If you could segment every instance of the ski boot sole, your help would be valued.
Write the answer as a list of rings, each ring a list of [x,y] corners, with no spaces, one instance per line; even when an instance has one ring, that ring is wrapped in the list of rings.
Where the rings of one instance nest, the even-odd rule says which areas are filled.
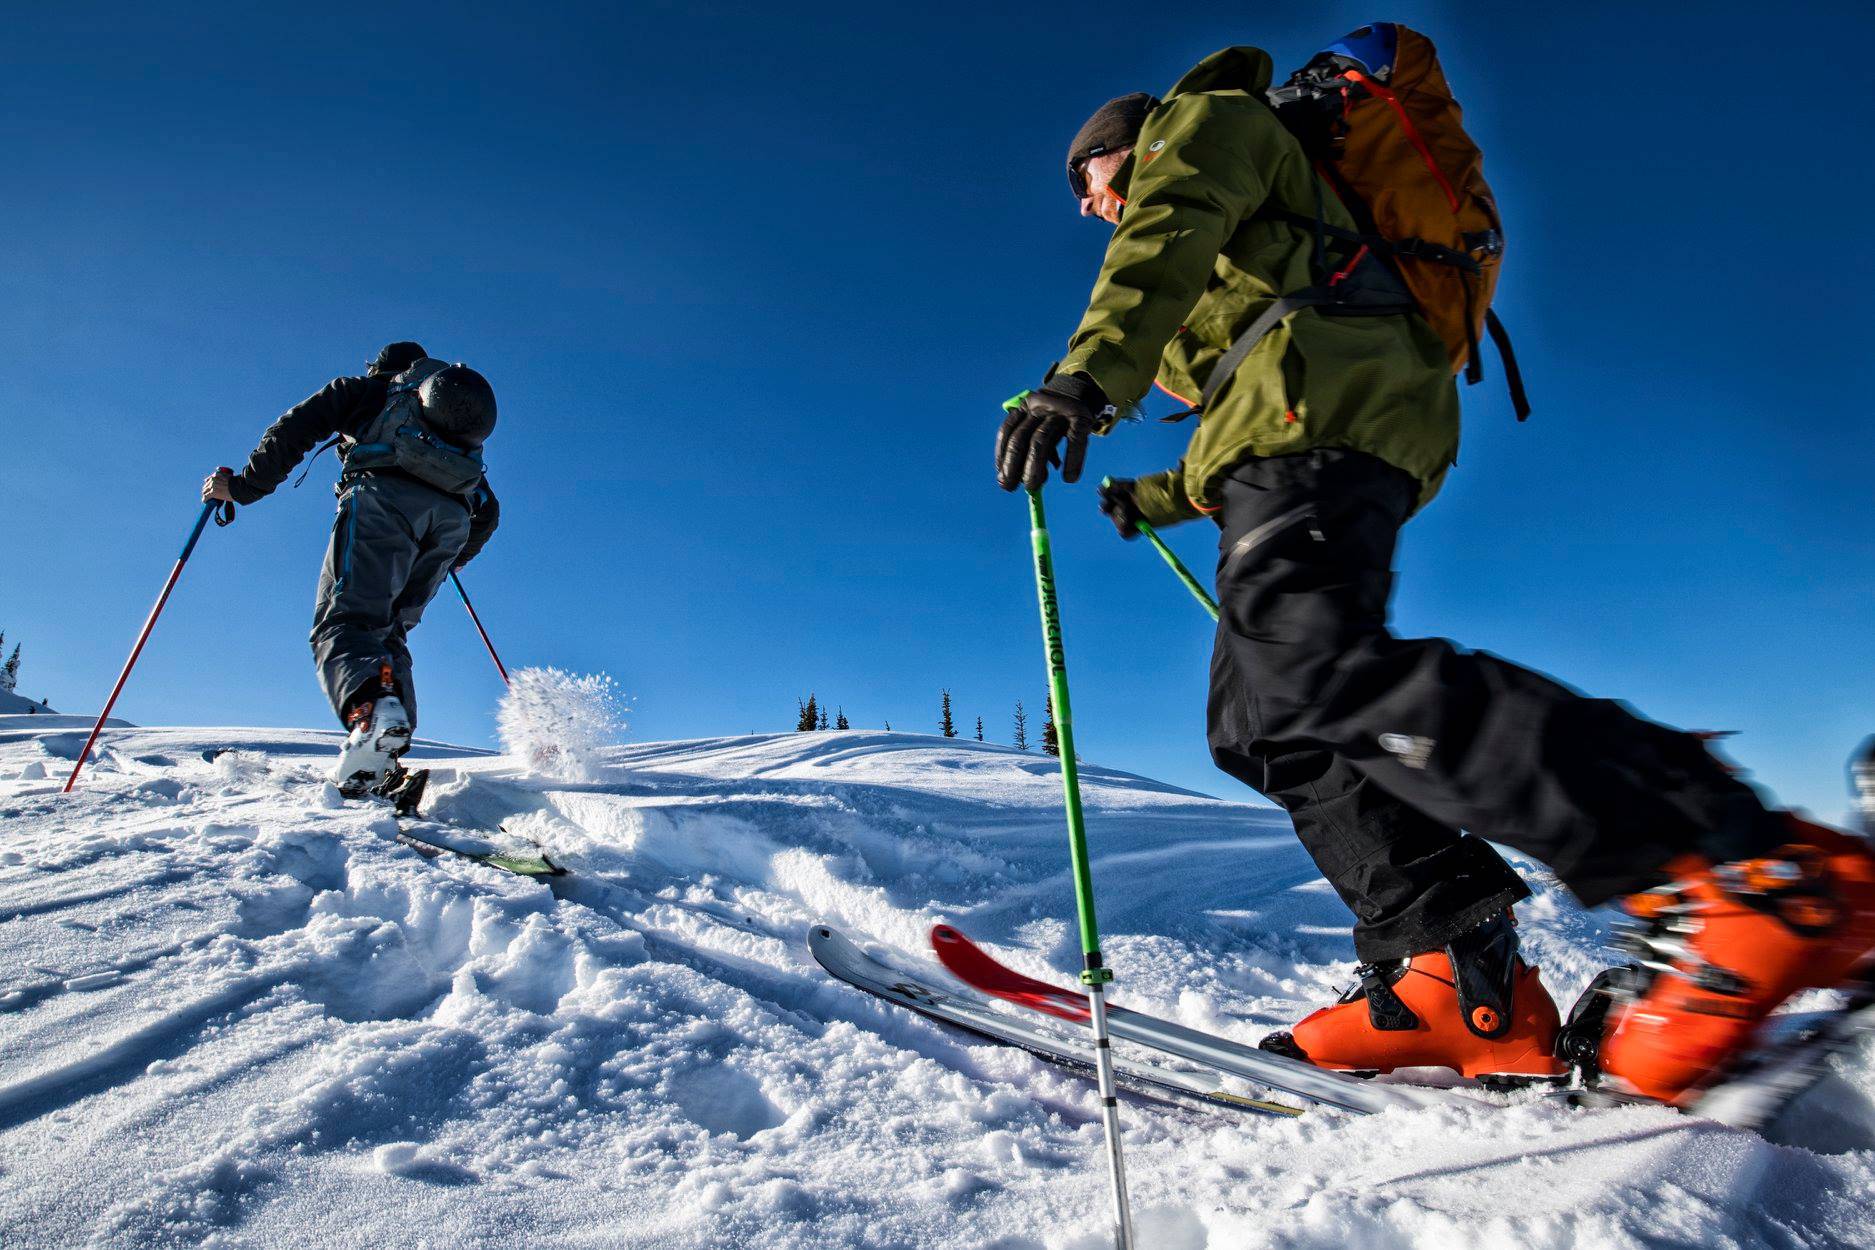
[[[1258,1045],[1260,1049],[1315,1066],[1325,1071],[1331,1071],[1366,1080],[1407,1068],[1422,1067],[1452,1072],[1495,1092],[1507,1092],[1541,1086],[1553,1087],[1565,1084],[1572,1079],[1572,1073],[1465,1072],[1447,1065],[1400,1065],[1396,1067],[1354,1068],[1315,1063],[1295,1042],[1291,1034],[1285,1031],[1267,1035]]]

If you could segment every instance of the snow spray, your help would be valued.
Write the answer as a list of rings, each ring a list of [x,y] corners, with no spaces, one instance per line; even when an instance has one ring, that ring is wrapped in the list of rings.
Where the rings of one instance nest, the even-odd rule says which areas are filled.
[[[625,728],[626,702],[612,678],[607,674],[577,675],[552,667],[520,669],[514,673],[498,710],[498,734],[504,750],[530,773],[563,781],[597,781],[603,769],[602,750],[615,744]]]

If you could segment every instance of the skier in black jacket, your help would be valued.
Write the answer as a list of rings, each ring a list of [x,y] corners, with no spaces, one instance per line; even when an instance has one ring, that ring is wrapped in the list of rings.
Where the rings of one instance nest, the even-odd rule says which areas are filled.
[[[499,506],[482,469],[480,448],[495,425],[495,398],[486,380],[472,369],[432,359],[416,342],[388,344],[361,376],[338,377],[272,423],[240,472],[220,467],[204,481],[202,499],[251,504],[271,493],[314,447],[329,439],[337,444],[344,469],[337,484],[338,510],[318,590],[311,642],[323,687],[348,735],[330,779],[350,798],[381,789],[399,774],[397,759],[407,748],[415,725],[414,685],[407,636],[447,576],[478,554],[499,523]]]

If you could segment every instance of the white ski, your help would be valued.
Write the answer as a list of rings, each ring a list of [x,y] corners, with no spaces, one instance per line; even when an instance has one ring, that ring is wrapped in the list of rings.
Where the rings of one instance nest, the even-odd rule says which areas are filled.
[[[982,1003],[927,986],[867,955],[845,937],[825,924],[809,928],[808,941],[812,955],[831,975],[859,989],[937,1021],[997,1043],[1014,1046],[1046,1061],[1084,1073],[1092,1073],[1093,1062],[1084,1038],[1071,1038],[994,1010]],[[1301,1114],[1300,1107],[1248,1097],[1225,1089],[1221,1077],[1209,1071],[1183,1071],[1116,1057],[1116,1072],[1123,1083],[1151,1091],[1170,1093],[1233,1110],[1287,1116]]]
[[[1328,1070],[1110,1003],[1107,1016],[1112,1035],[1311,1102],[1358,1113],[1453,1104],[1493,1105],[1459,1091],[1381,1083]],[[932,945],[946,968],[972,988],[1059,1018],[1082,1021],[1087,1018],[1086,996],[1029,977],[1003,965],[950,925],[937,925],[932,932]]]

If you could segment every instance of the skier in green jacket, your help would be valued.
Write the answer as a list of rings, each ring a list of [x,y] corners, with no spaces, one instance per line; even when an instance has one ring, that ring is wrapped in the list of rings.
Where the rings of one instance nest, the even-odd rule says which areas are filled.
[[[1354,915],[1360,986],[1265,1044],[1334,1069],[1448,1066],[1470,1075],[1556,1076],[1557,1007],[1518,951],[1510,907],[1530,891],[1484,838],[1543,859],[1585,903],[1674,899],[1698,919],[1661,976],[1613,1017],[1600,1056],[1604,1070],[1646,1095],[1672,1099],[1710,1079],[1776,1005],[1799,988],[1840,982],[1875,948],[1875,860],[1858,841],[1769,809],[1694,737],[1646,720],[1611,701],[1587,698],[1537,673],[1439,639],[1400,639],[1386,625],[1397,531],[1436,494],[1457,450],[1459,401],[1443,341],[1417,313],[1334,317],[1306,307],[1286,317],[1214,391],[1177,469],[1106,489],[1100,505],[1124,535],[1207,515],[1221,527],[1208,735],[1216,764],[1287,809],[1305,846]],[[1352,230],[1355,224],[1267,102],[1272,63],[1264,51],[1236,46],[1207,57],[1160,101],[1142,93],[1113,100],[1087,121],[1068,152],[1069,181],[1083,212],[1114,228],[1084,317],[1042,385],[1012,401],[995,446],[998,484],[1039,489],[1056,462],[1066,483],[1079,477],[1091,434],[1110,432],[1153,383],[1193,404],[1230,346],[1278,297],[1325,281],[1306,221]],[[1721,966],[1745,983],[1715,990],[1704,966]]]

